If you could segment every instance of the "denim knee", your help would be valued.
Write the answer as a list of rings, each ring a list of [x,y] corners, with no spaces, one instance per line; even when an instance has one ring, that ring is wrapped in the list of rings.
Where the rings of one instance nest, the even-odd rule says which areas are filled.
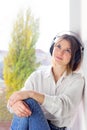
[[[38,102],[32,98],[27,98],[29,99],[25,99],[24,102],[28,104],[30,103],[33,104],[38,104]]]
[[[28,105],[31,110],[37,108],[35,107],[40,107],[39,103],[35,100],[31,98],[27,98],[29,99],[25,99],[24,102]]]

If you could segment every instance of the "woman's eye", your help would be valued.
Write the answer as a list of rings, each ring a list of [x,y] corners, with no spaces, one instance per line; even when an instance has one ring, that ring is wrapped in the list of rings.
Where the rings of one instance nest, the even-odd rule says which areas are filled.
[[[67,52],[71,54],[71,50],[67,49],[67,50],[64,51]]]
[[[57,45],[57,48],[61,49],[61,45],[59,45],[61,44]]]

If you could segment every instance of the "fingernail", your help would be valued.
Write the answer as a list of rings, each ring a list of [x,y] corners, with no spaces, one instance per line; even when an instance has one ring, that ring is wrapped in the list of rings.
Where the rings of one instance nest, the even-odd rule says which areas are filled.
[[[31,115],[32,114],[30,110],[29,115]]]

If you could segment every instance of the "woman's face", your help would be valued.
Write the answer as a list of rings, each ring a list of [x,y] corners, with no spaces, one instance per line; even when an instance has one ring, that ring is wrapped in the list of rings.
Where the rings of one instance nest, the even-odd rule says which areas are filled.
[[[58,65],[56,64],[63,66],[67,67],[67,66],[69,63],[71,59],[71,49],[70,42],[64,39],[62,40],[58,40],[54,45],[54,47],[52,55],[52,63]]]

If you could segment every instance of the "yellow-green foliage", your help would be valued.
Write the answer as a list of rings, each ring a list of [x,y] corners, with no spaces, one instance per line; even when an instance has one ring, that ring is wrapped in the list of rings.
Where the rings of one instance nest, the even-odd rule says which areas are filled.
[[[11,43],[9,45],[9,50],[7,55],[4,59],[4,69],[3,73],[5,82],[7,86],[7,98],[15,91],[21,89],[23,86],[25,81],[30,74],[35,70],[38,65],[36,62],[35,51],[35,45],[39,35],[39,23],[38,19],[33,19],[35,18],[31,15],[31,11],[29,10],[27,10],[25,15],[22,14],[24,13],[20,13],[17,18],[17,20],[14,25],[12,34],[11,35]]]

